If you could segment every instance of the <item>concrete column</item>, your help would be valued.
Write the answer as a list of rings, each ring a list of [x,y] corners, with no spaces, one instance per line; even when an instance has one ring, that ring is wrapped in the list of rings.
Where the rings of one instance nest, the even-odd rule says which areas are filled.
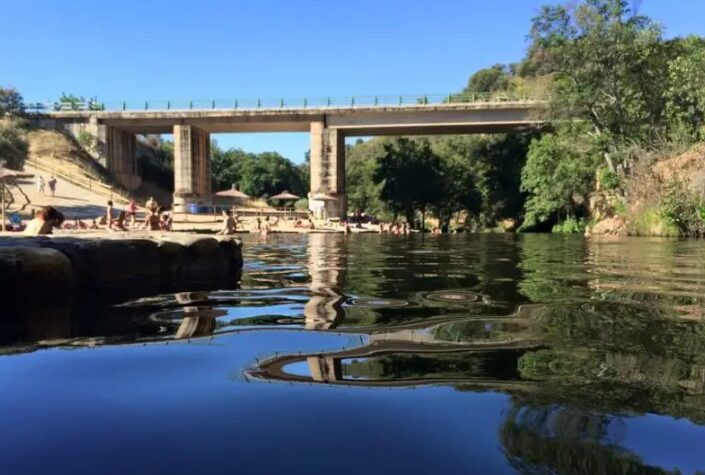
[[[212,191],[211,182],[210,159],[210,138],[209,133],[191,125],[177,124],[174,128],[174,166],[175,176],[174,209],[178,211],[183,211],[186,205],[192,203],[204,203],[210,200]]]
[[[129,190],[135,190],[140,186],[142,180],[138,172],[136,152],[136,137],[133,133],[116,128],[103,125],[96,125],[95,128],[97,142],[98,152],[101,158],[105,163],[106,167],[113,175],[119,183]]]
[[[316,213],[323,206],[327,217],[335,217],[344,218],[346,214],[345,175],[345,153],[344,134],[336,128],[327,128],[323,122],[312,122],[310,129],[311,136],[310,157],[310,189],[312,194],[324,194],[334,198],[334,200],[326,200],[322,203],[310,199],[310,209]]]

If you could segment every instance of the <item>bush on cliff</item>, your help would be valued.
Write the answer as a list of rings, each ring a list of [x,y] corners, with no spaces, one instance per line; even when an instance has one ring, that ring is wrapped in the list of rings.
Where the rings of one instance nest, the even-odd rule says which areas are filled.
[[[9,121],[0,121],[0,164],[12,169],[22,169],[24,163],[27,157],[29,148],[26,136],[25,130],[19,122],[13,120]]]

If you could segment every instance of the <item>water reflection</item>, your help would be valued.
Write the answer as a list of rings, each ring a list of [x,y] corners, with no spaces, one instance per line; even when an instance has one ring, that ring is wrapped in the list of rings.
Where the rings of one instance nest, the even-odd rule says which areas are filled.
[[[6,353],[49,348],[175,341],[242,342],[259,333],[289,343],[284,350],[264,338],[248,349],[229,342],[227,378],[235,385],[251,382],[289,383],[302,392],[311,387],[347,391],[389,388],[449,389],[455,394],[502,394],[506,399],[499,422],[488,427],[504,454],[504,469],[525,473],[673,473],[673,467],[701,468],[705,463],[654,460],[634,441],[637,426],[652,416],[659,419],[643,433],[658,434],[678,418],[692,425],[691,432],[705,442],[705,266],[705,246],[702,242],[635,239],[592,241],[572,237],[495,235],[426,237],[354,236],[313,234],[309,236],[271,236],[266,241],[253,237],[245,240],[245,266],[241,288],[147,296],[107,307],[32,309],[15,326],[13,339],[6,320],[0,334],[13,344],[0,350]],[[441,405],[451,397],[446,394],[437,401]],[[339,417],[343,417],[347,406],[341,405]],[[325,338],[339,338],[332,346]]]
[[[345,298],[342,292],[345,280],[346,254],[341,251],[340,237],[336,235],[334,239],[325,234],[311,234],[307,245],[308,253],[308,265],[310,297],[304,306],[305,328],[309,330],[327,330],[335,328],[342,320],[344,313],[342,306]]]

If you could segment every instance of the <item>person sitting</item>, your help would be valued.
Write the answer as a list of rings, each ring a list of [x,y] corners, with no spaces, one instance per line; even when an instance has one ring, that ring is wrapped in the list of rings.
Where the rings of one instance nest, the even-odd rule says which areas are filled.
[[[343,223],[343,231],[346,235],[351,233],[351,228],[349,224],[350,223],[346,221],[344,222]]]
[[[151,231],[160,231],[160,218],[158,213],[152,211],[148,211],[144,222],[143,229],[147,229]]]
[[[150,212],[154,213],[158,211],[159,205],[157,201],[152,197],[150,196],[145,205],[146,208],[148,212]]]
[[[126,212],[124,211],[120,211],[117,218],[113,219],[110,225],[110,228],[122,231],[127,231],[127,229],[125,225],[126,217]]]
[[[315,225],[312,219],[309,216],[308,223],[308,228],[311,229],[315,229]]]
[[[30,221],[24,231],[24,234],[32,236],[51,234],[54,227],[60,227],[64,220],[63,214],[51,206],[47,206],[34,213],[34,218]]]
[[[236,221],[233,218],[230,210],[224,209],[222,213],[223,217],[223,224],[222,229],[215,235],[230,235],[235,234],[237,227]]]
[[[165,231],[171,231],[172,229],[172,219],[170,213],[163,213],[161,217],[160,228]]]

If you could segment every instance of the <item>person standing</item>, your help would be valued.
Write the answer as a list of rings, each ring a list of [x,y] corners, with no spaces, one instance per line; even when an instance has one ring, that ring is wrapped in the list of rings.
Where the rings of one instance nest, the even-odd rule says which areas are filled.
[[[37,184],[38,188],[38,192],[43,195],[47,194],[46,193],[45,188],[45,182],[44,177],[40,175]]]
[[[56,187],[57,183],[57,179],[52,175],[49,180],[48,183],[49,189],[52,197],[56,196],[55,195]]]
[[[150,212],[154,214],[157,213],[159,207],[158,203],[154,198],[150,196],[145,205],[146,209]]]
[[[136,218],[137,206],[134,200],[135,199],[131,199],[128,204],[126,208],[126,212],[128,217],[130,218],[131,226],[135,226],[136,222]]]
[[[113,222],[113,212],[114,208],[112,199],[107,202],[106,213],[106,223],[108,228],[112,228]]]

